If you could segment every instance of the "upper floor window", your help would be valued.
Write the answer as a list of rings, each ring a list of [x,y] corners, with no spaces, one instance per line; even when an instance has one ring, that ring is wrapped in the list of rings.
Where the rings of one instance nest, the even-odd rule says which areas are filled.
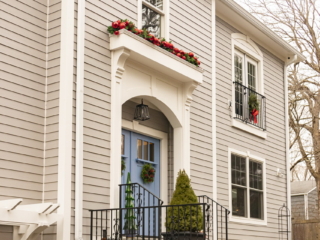
[[[244,123],[258,128],[258,129],[266,130],[266,99],[263,95],[263,76],[262,72],[263,68],[263,58],[262,53],[256,44],[247,37],[241,34],[232,34],[233,38],[232,44],[233,50],[233,81],[234,85],[233,90],[233,118],[240,120]],[[234,126],[240,127],[247,131],[252,132],[252,130],[233,121]]]
[[[142,29],[146,29],[157,38],[163,37],[167,37],[165,33],[166,18],[165,13],[165,8],[166,0],[142,0],[142,6],[141,23],[141,27]]]

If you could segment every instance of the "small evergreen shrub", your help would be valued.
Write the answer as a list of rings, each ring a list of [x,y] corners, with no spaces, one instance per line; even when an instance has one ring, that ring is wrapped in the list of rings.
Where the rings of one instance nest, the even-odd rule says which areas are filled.
[[[198,200],[192,188],[190,179],[184,170],[180,170],[177,179],[174,193],[170,203],[174,207],[169,207],[167,212],[166,219],[166,225],[167,231],[173,231],[182,232],[187,231],[194,232],[198,232],[202,229],[203,223],[202,208],[199,206],[175,206],[173,205],[193,204],[198,203]]]

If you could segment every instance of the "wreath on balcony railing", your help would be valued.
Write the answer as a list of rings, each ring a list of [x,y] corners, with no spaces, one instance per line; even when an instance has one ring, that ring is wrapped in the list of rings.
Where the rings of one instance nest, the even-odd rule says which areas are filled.
[[[248,103],[250,115],[250,121],[253,121],[254,123],[258,123],[257,117],[259,113],[259,103],[257,99],[257,95],[253,93],[251,93],[249,97]]]
[[[169,42],[167,41],[163,38],[157,38],[148,31],[145,29],[141,29],[143,30],[136,28],[136,27],[134,23],[126,19],[125,20],[121,19],[114,22],[113,22],[111,26],[108,26],[108,32],[111,34],[119,35],[120,34],[119,30],[124,29],[125,29],[143,38],[157,46],[158,46],[175,55],[197,66],[199,66],[201,62],[198,59],[192,52],[187,53],[182,50],[175,48],[171,41]]]
[[[144,183],[149,183],[154,182],[155,172],[156,172],[155,168],[153,168],[151,164],[147,163],[148,164],[144,164],[141,171],[141,175],[140,175]]]

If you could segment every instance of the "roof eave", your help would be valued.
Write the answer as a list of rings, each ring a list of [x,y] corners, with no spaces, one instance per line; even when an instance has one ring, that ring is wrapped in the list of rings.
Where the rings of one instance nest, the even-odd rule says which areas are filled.
[[[296,62],[304,61],[305,57],[298,51],[262,23],[239,5],[232,0],[216,0],[216,12],[217,16],[221,18],[236,28],[244,34],[248,35],[250,38],[284,61],[286,61],[295,55],[297,55]]]

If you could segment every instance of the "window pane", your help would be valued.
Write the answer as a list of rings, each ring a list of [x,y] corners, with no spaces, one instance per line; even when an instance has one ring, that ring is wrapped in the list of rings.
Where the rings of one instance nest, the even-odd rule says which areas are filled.
[[[249,174],[250,184],[250,188],[254,188],[257,189],[262,190],[263,184],[263,180],[262,175],[263,173],[262,168],[262,164],[251,160],[249,162],[249,170],[250,176]]]
[[[241,85],[236,84],[235,87],[235,110],[236,114],[242,116],[243,114],[243,89]],[[235,53],[234,60],[235,82],[242,84],[243,84],[242,75],[243,77],[243,67],[242,63],[243,61],[242,57],[236,54]]]
[[[137,142],[137,157],[138,159],[142,159],[142,140],[138,139]]]
[[[158,13],[143,5],[142,8],[142,29],[146,29],[152,34],[156,37],[159,38],[161,37],[161,17]]]
[[[246,189],[235,187],[233,185],[232,190],[232,214],[236,216],[241,216],[245,217],[246,215]]]
[[[262,215],[263,207],[263,195],[261,192],[253,191],[251,189],[250,194],[250,217],[253,218],[263,219],[263,213]]]
[[[150,161],[154,162],[154,143],[149,143],[150,151]]]
[[[144,155],[143,159],[145,160],[149,160],[148,155],[148,142],[144,141],[143,142],[143,157]]]
[[[242,72],[243,68],[242,63],[242,57],[238,56],[240,55],[235,54],[235,60],[234,58],[235,64],[234,62],[235,68],[235,81],[241,83],[242,85],[242,75],[243,77]]]
[[[242,157],[232,154],[231,158],[232,162],[232,183],[235,184],[239,185],[246,186],[246,159]]]
[[[163,0],[146,0],[144,1],[148,2],[154,6],[162,10],[163,8]]]
[[[124,155],[125,141],[124,143],[125,137],[122,133],[121,144],[121,155]]]
[[[255,91],[256,89],[256,66],[252,64],[249,61],[248,63],[248,88],[249,88]]]

